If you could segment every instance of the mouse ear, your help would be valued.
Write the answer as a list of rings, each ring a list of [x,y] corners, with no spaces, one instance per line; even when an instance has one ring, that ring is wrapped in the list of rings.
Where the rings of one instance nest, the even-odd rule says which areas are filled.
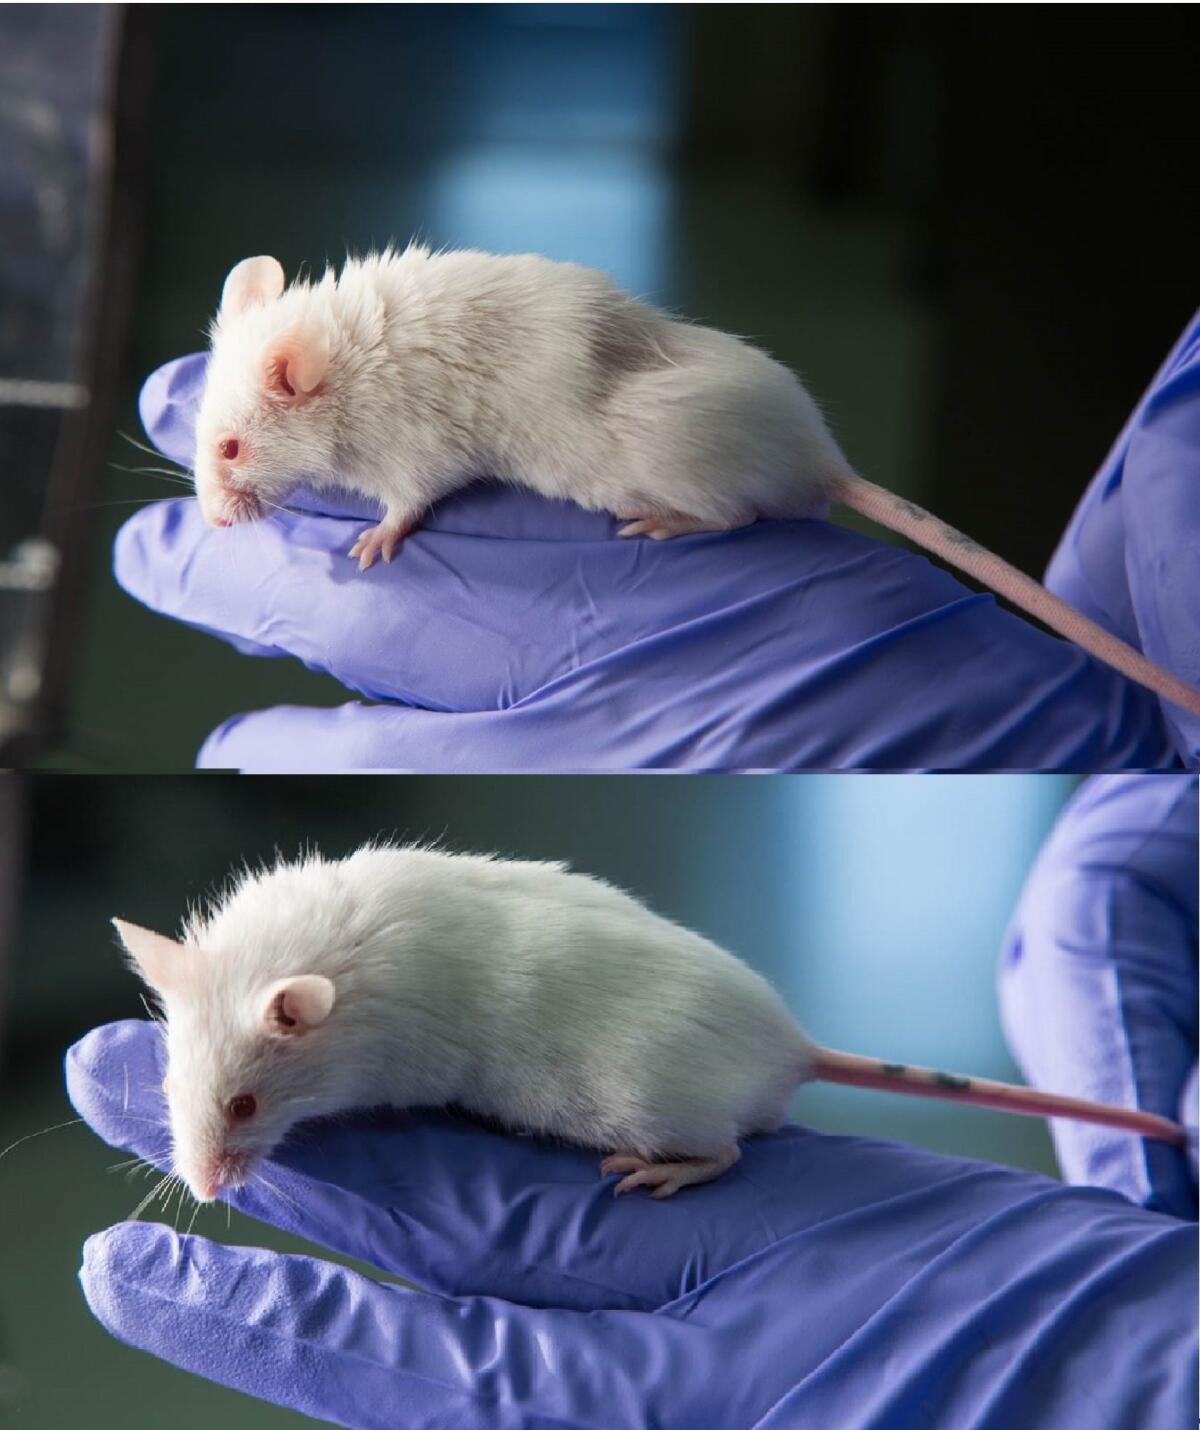
[[[317,975],[302,975],[287,979],[273,985],[269,991],[263,1013],[263,1020],[269,1032],[275,1035],[289,1037],[300,1036],[321,1025],[328,1017],[335,1003],[335,986],[330,979]]]
[[[114,917],[112,922],[124,948],[139,975],[150,988],[162,995],[179,988],[186,966],[186,955],[182,945],[165,936]]]
[[[284,272],[278,260],[269,256],[257,256],[242,260],[228,273],[223,288],[219,316],[238,316],[254,305],[268,302],[282,295],[285,281]]]
[[[303,323],[273,337],[263,349],[262,366],[266,388],[272,395],[292,403],[300,401],[316,389],[325,375],[330,361],[330,343],[327,331],[317,323]]]

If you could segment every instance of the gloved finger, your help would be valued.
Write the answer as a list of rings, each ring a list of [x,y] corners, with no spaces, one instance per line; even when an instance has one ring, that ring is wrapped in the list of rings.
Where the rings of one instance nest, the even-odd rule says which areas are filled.
[[[1200,439],[1200,311],[1191,320],[1148,387],[1080,501],[1047,569],[1046,586],[1156,661],[1194,685],[1200,675],[1200,605],[1193,570],[1200,520],[1192,494]],[[1200,719],[1164,702],[1164,719],[1184,763],[1194,768],[1200,760]]]
[[[235,714],[212,731],[196,757],[199,769],[237,769],[245,773],[414,772],[428,773],[589,772],[665,769],[736,771],[823,769],[1010,768],[1074,769],[1085,763],[1114,767],[1173,763],[1157,715],[1139,690],[1110,684],[1097,705],[1092,682],[1047,678],[1002,714],[984,685],[940,687],[930,672],[911,684],[897,672],[896,700],[886,704],[879,695],[850,713],[835,680],[820,679],[810,688],[800,671],[789,681],[776,669],[773,692],[760,702],[728,672],[717,668],[682,691],[668,665],[615,658],[598,668],[575,672],[512,708],[456,713],[352,702],[335,708],[283,706]],[[933,707],[917,709],[916,691],[932,693]]]
[[[1198,1135],[1200,1128],[1200,1063],[1194,1062],[1180,1098],[1178,1120],[1191,1133],[1185,1150],[1194,1184],[1200,1179],[1200,1157],[1198,1157]]]
[[[999,981],[1004,1028],[1017,1059],[1033,1085],[1176,1118],[1180,1094],[1195,1063],[1197,1039],[1197,834],[1197,791],[1194,775],[1095,777],[1076,794],[1039,854],[1008,932]],[[1182,1150],[1086,1124],[1054,1120],[1051,1131],[1067,1180],[1111,1187],[1140,1204],[1178,1216],[1195,1217],[1196,1191]]]
[[[223,1385],[354,1430],[395,1430],[396,1426],[527,1430],[531,1427],[636,1427],[664,1423],[662,1400],[670,1393],[687,1407],[698,1372],[703,1330],[641,1316],[540,1311],[486,1298],[455,1300],[376,1283],[352,1271],[312,1259],[228,1246],[174,1233],[160,1224],[122,1223],[89,1239],[80,1278],[93,1314],[119,1339]]]
[[[117,571],[125,587],[156,609],[225,637],[246,652],[289,653],[368,695],[437,712],[489,717],[548,702],[554,722],[471,720],[463,730],[378,716],[318,717],[312,734],[319,748],[331,722],[356,750],[303,748],[277,766],[270,732],[260,755],[246,716],[222,753],[228,730],[217,733],[204,761],[245,768],[584,769],[1008,768],[1155,767],[1173,758],[1157,701],[917,557],[823,522],[760,523],[738,532],[666,543],[618,540],[610,518],[518,491],[477,486],[438,505],[392,565],[361,574],[339,552],[360,530],[356,521],[276,514],[256,527],[211,533],[190,501],[134,517],[117,542]],[[205,370],[201,356],[169,365],[147,382],[142,401],[147,429],[166,451],[186,457]],[[297,502],[317,510],[367,513],[353,501],[298,495]],[[473,762],[472,741],[495,739],[495,749]]]
[[[440,1292],[500,1295],[532,1304],[579,1308],[654,1308],[678,1295],[682,1281],[702,1264],[710,1269],[759,1251],[765,1243],[761,1188],[739,1168],[711,1187],[694,1188],[668,1206],[646,1197],[613,1198],[615,1177],[600,1176],[601,1154],[540,1139],[501,1135],[463,1119],[435,1113],[408,1114],[382,1112],[302,1126],[255,1178],[225,1198],[245,1213]],[[161,1039],[152,1023],[130,1020],[95,1029],[67,1052],[67,1086],[73,1105],[106,1142],[168,1164]],[[796,1132],[790,1174],[806,1176],[813,1140]],[[713,1234],[714,1205],[720,1206],[719,1231]],[[752,1166],[759,1148],[747,1151]]]
[[[1190,339],[1175,349],[1169,371],[1162,373],[1131,432],[1123,466],[1122,505],[1126,528],[1125,554],[1130,593],[1142,648],[1153,661],[1165,663],[1193,685],[1200,677],[1200,593],[1195,577],[1195,554],[1200,538],[1200,517],[1194,497],[1194,476],[1200,457],[1200,313],[1193,321]],[[1165,711],[1189,766],[1200,764],[1200,717],[1167,704]]]
[[[1011,1198],[1017,1174],[972,1175],[973,1197],[963,1196],[964,1165],[910,1149],[815,1135],[791,1126],[774,1137],[748,1139],[740,1162],[720,1179],[661,1203],[644,1196],[612,1197],[616,1177],[600,1177],[600,1155],[533,1138],[498,1135],[467,1121],[429,1112],[416,1116],[378,1111],[362,1117],[308,1124],[279,1149],[257,1178],[228,1197],[241,1211],[440,1292],[499,1296],[526,1304],[579,1309],[657,1309],[730,1268],[750,1265],[781,1238],[825,1236],[826,1257],[838,1239],[821,1228],[855,1225],[855,1236],[878,1239],[896,1200],[937,1202],[929,1220],[946,1232],[955,1201],[975,1217],[982,1205]],[[138,1151],[160,1144],[160,1040],[151,1024],[131,1020],[94,1030],[68,1054],[68,1084],[73,1103],[107,1141]]]

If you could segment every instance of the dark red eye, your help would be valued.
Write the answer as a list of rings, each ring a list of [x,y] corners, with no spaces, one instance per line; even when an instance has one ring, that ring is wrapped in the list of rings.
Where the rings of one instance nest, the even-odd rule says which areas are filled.
[[[252,1094],[240,1094],[231,1099],[228,1105],[228,1113],[233,1119],[241,1121],[247,1120],[253,1117],[257,1110],[256,1100]]]
[[[238,439],[233,438],[229,438],[222,440],[219,444],[219,451],[221,458],[227,461],[232,461],[236,459],[240,451]]]

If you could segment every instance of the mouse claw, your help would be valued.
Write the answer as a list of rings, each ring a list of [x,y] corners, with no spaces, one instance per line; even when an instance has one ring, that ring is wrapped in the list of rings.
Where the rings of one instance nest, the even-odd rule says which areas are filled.
[[[358,557],[360,571],[365,571],[371,567],[378,555],[382,555],[385,562],[391,562],[400,543],[416,526],[415,520],[401,523],[383,522],[361,534],[348,554],[352,559]]]
[[[601,1174],[626,1173],[612,1190],[615,1198],[641,1187],[646,1188],[652,1198],[659,1200],[672,1196],[686,1186],[714,1180],[740,1159],[740,1151],[734,1143],[708,1158],[693,1158],[663,1162],[653,1162],[636,1154],[619,1152],[607,1156],[601,1163]]]

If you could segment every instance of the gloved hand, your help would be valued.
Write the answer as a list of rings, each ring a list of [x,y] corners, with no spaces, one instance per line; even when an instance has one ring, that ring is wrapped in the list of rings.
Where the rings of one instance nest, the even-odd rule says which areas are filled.
[[[1156,1112],[1196,1127],[1198,867],[1200,860],[1197,781],[1190,775],[1117,775],[1093,778],[1075,795],[1040,852],[1007,934],[999,974],[1002,1018],[1011,1049],[1030,1083],[1048,1090]],[[1194,1165],[1183,1151],[1086,1124],[1055,1120],[1051,1127],[1063,1175],[1071,1182],[1109,1187],[1139,1204],[1185,1218],[1198,1214]]]
[[[426,1295],[316,1260],[220,1245],[155,1224],[121,1223],[88,1240],[81,1275],[93,1312],[119,1338],[220,1383],[357,1430],[645,1429],[774,1430],[800,1425],[855,1430],[1021,1426],[1028,1430],[1175,1430],[1195,1404],[1193,1229],[1098,1190],[1067,1188],[1037,1176],[864,1139],[821,1136],[796,1127],[745,1143],[742,1162],[719,1180],[661,1203],[632,1193],[616,1201],[596,1155],[533,1139],[501,1136],[443,1115],[385,1114],[312,1126],[232,1200],[242,1210],[429,1288]],[[67,1081],[74,1106],[109,1143],[152,1156],[162,1150],[161,1040],[151,1024],[130,1021],[96,1029],[67,1054]]]
[[[1200,315],[1198,311],[1155,377],[1082,499],[1047,570],[1046,585],[1082,612],[1191,684],[1200,683],[1200,582],[1196,580],[1200,532],[1200,506],[1194,497],[1200,464]],[[1162,708],[1179,755],[1190,769],[1200,764],[1200,718],[1165,702]]]
[[[146,605],[226,639],[246,654],[295,656],[376,702],[329,709],[281,708],[235,716],[212,733],[199,755],[200,766],[283,772],[380,769],[432,772],[912,768],[1153,768],[1176,762],[1156,698],[966,587],[923,558],[824,521],[766,522],[733,533],[660,542],[617,538],[614,519],[513,489],[481,484],[439,505],[389,564],[361,573],[346,552],[379,510],[299,493],[297,514],[278,512],[252,526],[210,531],[191,498],[139,510],[117,537],[115,567],[119,583]],[[162,368],[146,384],[141,405],[147,433],[166,455],[189,465],[206,358],[195,355]]]

